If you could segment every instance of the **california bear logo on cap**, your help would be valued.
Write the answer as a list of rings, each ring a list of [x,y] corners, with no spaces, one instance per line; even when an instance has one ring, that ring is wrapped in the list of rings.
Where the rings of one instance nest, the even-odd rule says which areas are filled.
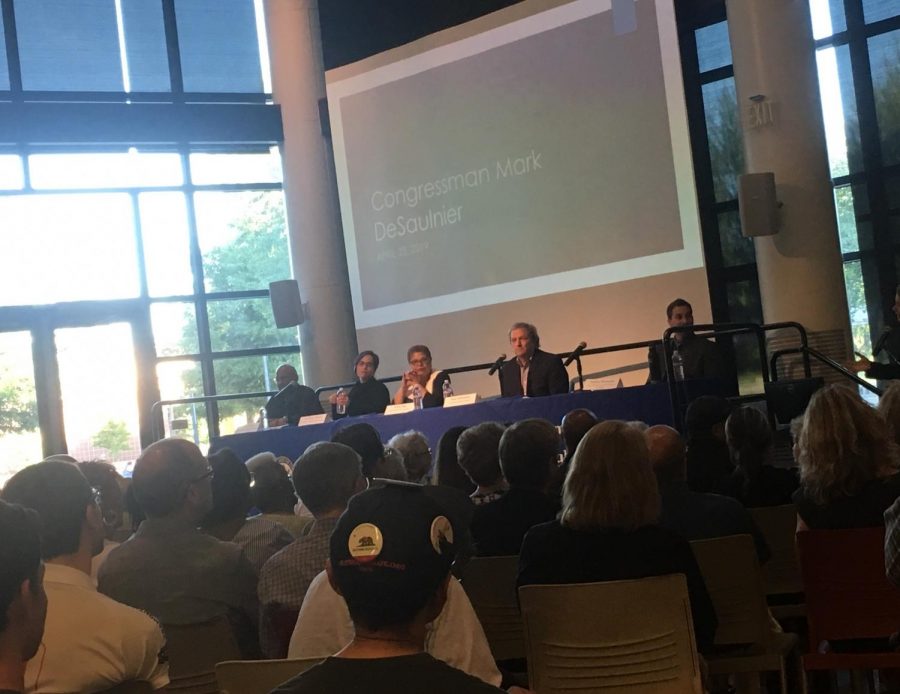
[[[359,562],[366,562],[374,560],[381,552],[383,548],[383,538],[380,529],[376,526],[370,523],[363,523],[356,526],[350,534],[348,540],[348,547],[350,555]]]

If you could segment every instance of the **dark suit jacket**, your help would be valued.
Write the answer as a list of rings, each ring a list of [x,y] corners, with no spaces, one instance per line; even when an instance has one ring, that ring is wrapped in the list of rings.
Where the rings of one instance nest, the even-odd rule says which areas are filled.
[[[314,391],[310,387],[293,382],[293,387],[287,387],[271,398],[266,405],[266,419],[274,419],[287,418],[290,424],[297,424],[300,417],[309,415],[322,414],[323,410],[320,402]]]
[[[568,374],[559,357],[538,349],[534,352],[529,369],[527,385],[527,393],[522,393],[520,370],[519,366],[515,358],[505,363],[501,370],[501,397],[509,397],[526,395],[530,397],[569,393],[569,383]]]

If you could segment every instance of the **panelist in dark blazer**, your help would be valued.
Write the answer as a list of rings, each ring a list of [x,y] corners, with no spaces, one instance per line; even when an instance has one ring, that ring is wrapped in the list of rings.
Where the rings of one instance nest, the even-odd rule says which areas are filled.
[[[539,349],[540,340],[535,326],[527,323],[517,322],[509,330],[509,340],[515,356],[501,367],[501,397],[509,397],[526,395],[530,397],[567,393],[569,389],[569,380],[567,372],[559,357]]]

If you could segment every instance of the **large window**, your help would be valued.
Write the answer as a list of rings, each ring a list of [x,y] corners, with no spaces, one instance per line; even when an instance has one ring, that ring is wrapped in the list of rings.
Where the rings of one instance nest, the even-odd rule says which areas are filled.
[[[17,127],[0,141],[0,377],[0,457],[6,466],[0,475],[65,447],[78,458],[107,458],[127,464],[152,437],[153,428],[204,442],[252,421],[265,398],[163,407],[159,417],[150,414],[156,400],[273,389],[276,365],[287,360],[301,370],[297,329],[276,329],[269,304],[268,282],[291,277],[277,142],[281,139],[280,113],[271,103],[262,0],[0,0],[0,111]]]
[[[892,0],[810,0],[829,159],[835,194],[845,278],[855,350],[870,354],[872,342],[893,319],[890,314],[900,257],[900,85],[900,4]]]

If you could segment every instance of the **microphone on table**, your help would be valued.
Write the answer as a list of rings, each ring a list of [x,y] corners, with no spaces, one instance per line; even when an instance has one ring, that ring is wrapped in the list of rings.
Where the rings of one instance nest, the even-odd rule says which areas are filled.
[[[563,363],[563,366],[566,367],[573,361],[581,355],[587,346],[586,341],[581,341],[576,347],[569,355]]]
[[[500,355],[490,368],[488,374],[490,376],[494,374],[498,370],[502,367],[507,357],[505,353]]]
[[[886,326],[882,332],[879,338],[874,345],[872,353],[873,357],[877,357],[879,353],[883,350],[886,343],[891,334],[892,330],[891,326]]]

